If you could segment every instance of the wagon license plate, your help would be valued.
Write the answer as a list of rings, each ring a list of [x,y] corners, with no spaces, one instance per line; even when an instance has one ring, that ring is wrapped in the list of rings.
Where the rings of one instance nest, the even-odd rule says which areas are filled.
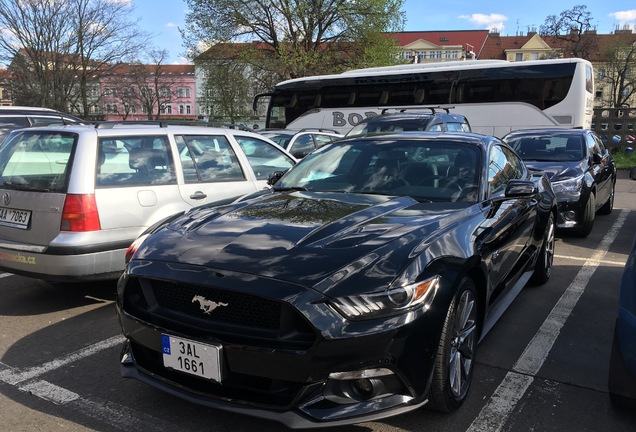
[[[13,208],[0,207],[0,225],[10,226],[22,229],[26,229],[29,223],[31,215],[31,211],[23,210],[11,209]]]
[[[163,363],[165,367],[177,370],[186,373],[218,382],[221,382],[221,376],[220,357],[221,347],[197,342],[165,334],[162,334]]]

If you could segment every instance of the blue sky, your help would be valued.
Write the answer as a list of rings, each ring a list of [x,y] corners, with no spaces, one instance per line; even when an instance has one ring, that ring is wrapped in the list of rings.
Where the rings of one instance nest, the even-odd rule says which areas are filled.
[[[580,4],[586,4],[598,32],[605,34],[612,32],[617,26],[630,25],[632,29],[636,27],[636,2],[632,0],[579,0],[575,1],[535,0],[526,1],[496,0],[405,0],[404,7],[407,17],[406,31],[453,30],[497,29],[504,35],[524,34],[531,29],[538,29],[545,21],[547,15],[558,15],[563,11]],[[182,63],[187,61],[180,56],[185,52],[178,28],[184,28],[185,12],[187,8],[185,0],[130,0],[135,8],[135,14],[142,29],[154,35],[152,44],[156,48],[169,50],[169,63]]]

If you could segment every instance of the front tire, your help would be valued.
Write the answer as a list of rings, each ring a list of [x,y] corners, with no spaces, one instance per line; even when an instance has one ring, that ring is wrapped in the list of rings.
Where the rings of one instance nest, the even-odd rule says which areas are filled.
[[[588,236],[593,228],[595,216],[595,197],[594,193],[590,193],[589,197],[584,210],[582,220],[580,226],[575,230],[575,234],[579,236],[584,238]]]
[[[612,213],[614,204],[615,192],[615,181],[613,181],[612,184],[612,188],[610,194],[610,195],[607,201],[598,211],[599,214],[604,215],[608,215]]]
[[[541,249],[539,253],[531,281],[536,284],[541,285],[546,283],[550,279],[553,264],[555,245],[555,227],[554,216],[551,212],[546,228],[546,232]]]
[[[477,318],[478,306],[475,284],[470,278],[464,278],[460,283],[459,288],[450,306],[445,319],[435,361],[434,372],[430,395],[430,407],[436,410],[444,412],[452,412],[461,406],[466,398],[471,384],[475,360],[475,356],[478,340],[478,322]]]

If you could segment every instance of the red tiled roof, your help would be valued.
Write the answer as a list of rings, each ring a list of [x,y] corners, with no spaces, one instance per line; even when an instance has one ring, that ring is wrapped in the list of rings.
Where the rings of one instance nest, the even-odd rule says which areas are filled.
[[[159,71],[160,74],[167,75],[194,75],[195,71],[195,66],[191,64],[168,64],[156,65],[148,64],[126,63],[116,64],[112,69],[108,70],[110,74],[125,74],[132,73],[137,68],[143,66],[148,72],[153,74]]]
[[[390,34],[398,41],[399,46],[404,46],[416,41],[422,39],[434,44],[442,46],[455,46],[460,45],[466,48],[467,44],[471,45],[478,57],[479,57],[489,34],[489,30],[455,30],[451,31],[414,31],[394,33]]]

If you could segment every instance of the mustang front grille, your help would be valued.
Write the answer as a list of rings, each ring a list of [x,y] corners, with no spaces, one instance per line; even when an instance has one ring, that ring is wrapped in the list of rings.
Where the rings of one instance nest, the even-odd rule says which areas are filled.
[[[131,278],[126,288],[123,303],[126,313],[160,327],[203,337],[213,337],[223,342],[237,342],[277,348],[298,349],[307,349],[313,344],[316,334],[300,313],[286,303],[272,300],[248,294],[205,286],[145,278],[139,279]]]

